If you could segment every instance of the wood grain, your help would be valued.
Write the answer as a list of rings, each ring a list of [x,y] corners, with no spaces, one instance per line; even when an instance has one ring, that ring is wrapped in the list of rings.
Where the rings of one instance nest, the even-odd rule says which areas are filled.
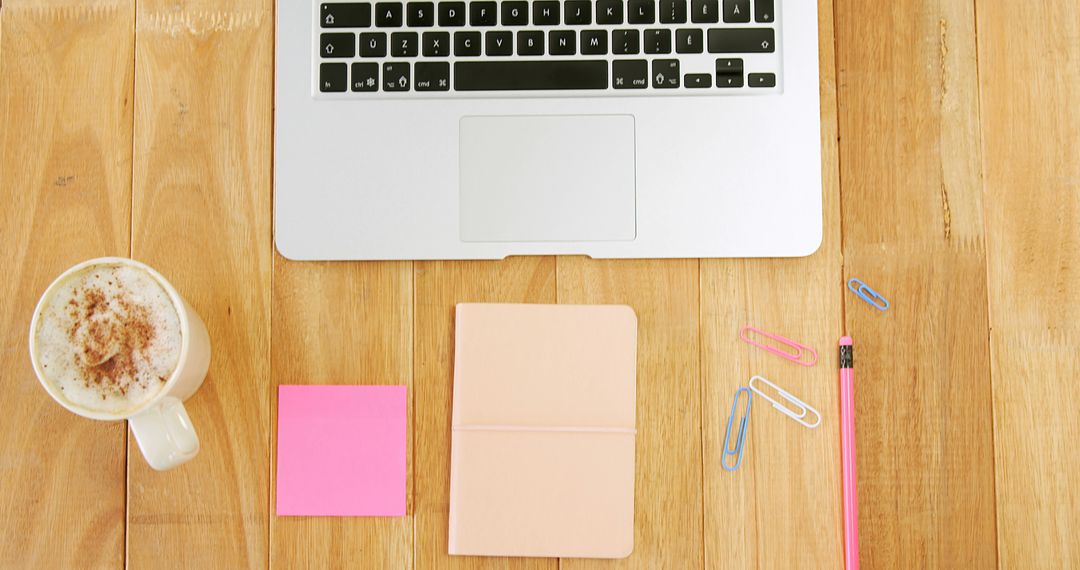
[[[468,557],[448,557],[449,481],[453,367],[454,309],[457,303],[474,302],[553,303],[556,299],[555,274],[555,259],[551,257],[528,257],[495,262],[419,262],[415,264],[415,287],[414,440],[414,497],[413,506],[416,542],[415,569],[506,570],[557,570],[559,560],[543,559]]]
[[[701,568],[703,557],[702,530],[702,508],[700,366],[698,337],[699,301],[698,262],[694,260],[656,261],[601,261],[575,257],[558,259],[558,302],[578,304],[629,304],[638,316],[637,442],[635,496],[635,551],[628,559],[617,561],[561,560],[561,570],[582,570],[592,568]]]
[[[842,519],[840,508],[839,407],[836,346],[841,333],[842,295],[836,84],[833,43],[833,15],[831,2],[822,2],[819,13],[824,233],[819,251],[808,258],[779,260],[701,260],[701,329],[706,568],[842,568]],[[763,375],[817,409],[823,418],[819,428],[807,429],[777,412],[764,400],[755,396],[741,469],[731,474],[720,467],[727,424],[736,390],[748,383],[752,375]],[[806,369],[738,341],[739,328],[748,324],[795,339],[818,349],[819,363]]]
[[[978,87],[973,3],[948,0],[908,0],[870,5],[852,0],[838,0],[836,22],[840,116],[839,126],[845,277],[862,279],[890,299],[892,307],[884,313],[846,292],[846,327],[856,341],[857,380],[856,392],[862,561],[865,568],[987,568],[996,565],[992,420],[978,116]]]
[[[0,445],[0,536],[0,568],[118,568],[123,565],[125,428],[124,422],[97,422],[73,415],[52,401],[36,380],[27,353],[27,333],[37,299],[55,277],[73,264],[93,257],[128,254],[129,244],[134,3],[128,2],[93,3],[55,2],[48,5],[10,0],[0,11],[0,197],[0,325]]]
[[[272,373],[275,386],[285,384],[383,384],[408,386],[410,400],[415,396],[412,381],[413,272],[411,263],[299,263],[275,256],[273,310]],[[413,520],[411,516],[399,518],[311,517],[271,517],[271,568],[354,568],[361,560],[366,569],[407,569],[413,567]],[[409,435],[413,436],[412,409],[409,405]],[[276,389],[273,398],[276,411]]]
[[[979,61],[986,200],[990,315],[993,365],[998,544],[1002,568],[1080,568],[1080,495],[1077,491],[1080,457],[1075,446],[1080,437],[1080,417],[1076,412],[1080,386],[1076,379],[1080,364],[1080,140],[1080,21],[1075,2],[1060,0],[1018,5],[981,0],[978,5]]]
[[[1070,1],[904,0],[888,3],[820,1],[825,239],[817,255],[796,260],[596,261],[580,258],[514,258],[502,262],[294,263],[273,255],[271,234],[273,20],[271,0],[142,0],[5,0],[0,11],[0,282],[0,446],[0,568],[305,568],[328,567],[505,569],[839,567],[841,557],[835,343],[843,328],[856,339],[862,562],[868,568],[1052,568],[1080,566],[1080,497],[1071,484],[1080,467],[1076,372],[1080,366],[1080,115],[1080,22]],[[636,550],[624,561],[505,559],[446,556],[454,304],[467,301],[628,303],[640,318]],[[188,404],[204,446],[196,461],[168,474],[151,472],[121,425],[82,420],[53,404],[37,384],[25,353],[32,306],[49,281],[65,268],[90,256],[130,254],[160,268],[199,311],[210,329],[215,354],[207,384]],[[272,512],[275,389],[281,383],[391,383],[411,386],[410,516],[402,519],[274,518]],[[822,411],[822,427],[808,431],[756,401],[742,470],[732,475],[718,468],[733,393],[754,372],[770,377]],[[805,370],[741,344],[735,334],[747,322],[805,341],[819,349],[821,363]],[[842,288],[846,277],[864,278],[894,302],[888,313],[874,311]]]
[[[272,256],[271,229],[272,15],[270,1],[192,2],[179,5],[167,0],[146,0],[138,3],[136,47],[136,92],[132,254],[162,271],[206,322],[214,349],[208,380],[187,406],[202,442],[201,454],[192,462],[165,474],[151,471],[131,442],[128,487],[128,566],[134,568],[264,568],[268,565],[270,400],[271,392],[269,363]]]

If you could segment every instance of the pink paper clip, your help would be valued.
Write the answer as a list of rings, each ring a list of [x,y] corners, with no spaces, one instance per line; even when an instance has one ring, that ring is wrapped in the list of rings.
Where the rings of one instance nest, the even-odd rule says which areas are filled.
[[[778,335],[766,332],[748,325],[740,329],[740,339],[753,346],[757,347],[803,366],[812,366],[816,363],[818,358],[816,350],[808,346]],[[748,331],[777,342],[783,347],[794,350],[790,351],[753,340],[747,335]],[[809,359],[803,359],[804,355],[808,355]]]

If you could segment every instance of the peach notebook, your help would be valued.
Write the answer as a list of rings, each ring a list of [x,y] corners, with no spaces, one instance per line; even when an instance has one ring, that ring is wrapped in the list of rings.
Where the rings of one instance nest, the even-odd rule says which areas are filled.
[[[625,558],[633,550],[637,320],[631,308],[623,306],[463,304],[457,305],[449,527],[449,554],[458,555],[608,558]]]

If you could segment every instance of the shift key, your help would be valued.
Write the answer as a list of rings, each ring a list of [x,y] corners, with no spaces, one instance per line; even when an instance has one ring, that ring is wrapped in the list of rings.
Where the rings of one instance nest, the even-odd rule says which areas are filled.
[[[774,30],[770,28],[727,28],[708,30],[708,53],[771,53],[775,51],[775,37]]]

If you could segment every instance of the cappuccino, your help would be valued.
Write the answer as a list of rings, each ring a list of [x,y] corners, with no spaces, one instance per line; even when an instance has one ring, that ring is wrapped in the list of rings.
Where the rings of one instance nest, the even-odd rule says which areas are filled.
[[[152,275],[136,267],[119,264],[102,264],[87,267],[70,275],[57,284],[41,306],[34,335],[35,355],[45,380],[55,388],[64,399],[79,407],[96,412],[122,415],[153,399],[164,387],[178,365],[182,344],[181,325],[177,309],[168,293]]]

